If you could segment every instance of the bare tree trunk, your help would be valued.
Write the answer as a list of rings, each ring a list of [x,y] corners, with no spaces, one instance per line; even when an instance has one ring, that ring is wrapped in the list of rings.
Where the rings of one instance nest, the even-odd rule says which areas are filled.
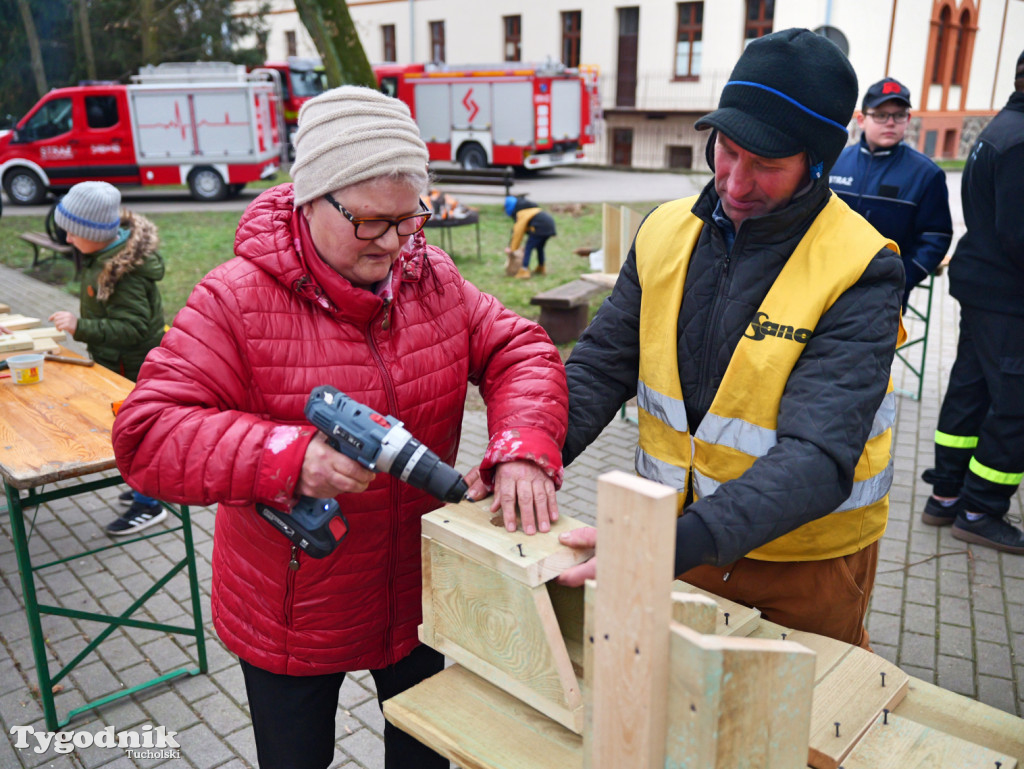
[[[157,38],[157,32],[158,28],[154,0],[142,0],[139,4],[140,37],[141,41],[142,64],[158,64],[159,48]]]
[[[344,84],[360,85],[376,88],[376,80],[344,0],[295,0],[295,5],[301,19],[321,55],[329,85],[334,87]]]
[[[88,0],[78,0],[79,21],[81,29],[83,49],[83,54],[85,59],[86,71],[88,79],[93,80],[97,80],[97,72],[89,22],[89,15]]]
[[[26,31],[26,36],[30,51],[31,65],[38,93],[40,98],[47,93],[48,88],[38,35],[27,0],[18,0],[18,5]]]

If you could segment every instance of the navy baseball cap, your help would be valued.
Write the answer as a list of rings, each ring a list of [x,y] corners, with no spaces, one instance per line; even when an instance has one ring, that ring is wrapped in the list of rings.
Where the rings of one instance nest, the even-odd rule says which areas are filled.
[[[893,78],[885,78],[870,86],[863,100],[862,111],[874,108],[890,100],[902,101],[909,109],[911,105],[910,91],[901,83]]]

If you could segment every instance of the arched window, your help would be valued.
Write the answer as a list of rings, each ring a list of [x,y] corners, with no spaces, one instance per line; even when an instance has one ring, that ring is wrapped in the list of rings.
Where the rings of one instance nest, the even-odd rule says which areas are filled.
[[[958,27],[956,31],[956,44],[954,52],[953,69],[951,81],[952,85],[967,86],[967,74],[969,67],[969,56],[972,46],[968,44],[974,32],[972,16],[969,8],[964,8],[960,14]]]
[[[930,22],[931,27],[923,88],[919,107],[922,112],[931,109],[965,109],[975,37],[977,30],[977,8],[975,0],[934,0]],[[959,89],[952,94],[958,105],[946,104],[953,88]]]
[[[949,5],[944,4],[939,14],[937,31],[933,51],[933,63],[930,83],[935,84],[942,84],[947,59],[951,28],[952,10]]]

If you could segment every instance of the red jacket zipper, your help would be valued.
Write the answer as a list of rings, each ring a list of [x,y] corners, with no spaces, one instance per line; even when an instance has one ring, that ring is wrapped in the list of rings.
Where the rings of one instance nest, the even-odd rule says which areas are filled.
[[[288,571],[286,577],[286,588],[284,606],[284,615],[286,627],[291,628],[293,613],[295,593],[295,583],[299,567],[298,552],[297,546],[293,545],[291,549],[291,558],[288,564]]]
[[[394,586],[397,563],[396,559],[398,543],[398,514],[399,496],[396,490],[396,483],[390,485],[388,525],[390,543],[388,557],[387,584],[388,621],[384,639],[385,663],[389,666],[396,661],[392,657],[393,632],[396,621],[396,599]],[[380,372],[384,383],[388,407],[388,414],[397,417],[397,399],[393,385],[374,338],[371,324],[367,331],[367,335],[371,352]],[[385,331],[390,328],[390,308],[391,302],[385,301],[383,310],[384,316],[380,328]]]

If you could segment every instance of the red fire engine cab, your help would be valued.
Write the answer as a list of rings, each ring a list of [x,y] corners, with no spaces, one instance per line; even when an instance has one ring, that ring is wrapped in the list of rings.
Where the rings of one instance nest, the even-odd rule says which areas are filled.
[[[263,69],[276,70],[279,74],[282,91],[282,100],[289,147],[293,147],[293,140],[297,127],[298,112],[305,102],[326,90],[326,76],[324,67],[319,59],[298,57],[288,57],[286,61],[270,61],[263,64]]]
[[[578,162],[584,158],[584,146],[594,142],[600,114],[596,69],[569,69],[558,63],[538,65],[504,63],[500,65],[380,65],[373,67],[380,90],[407,103],[433,160],[453,160],[470,169],[498,165],[539,169]]]
[[[144,68],[131,85],[111,83],[52,89],[30,110],[13,131],[0,131],[0,180],[12,203],[23,205],[42,203],[50,190],[59,191],[85,180],[101,180],[117,185],[188,185],[194,199],[213,202],[238,193],[249,182],[272,177],[279,169],[284,144],[277,87],[262,74],[246,75],[243,67],[217,62],[163,64]]]

